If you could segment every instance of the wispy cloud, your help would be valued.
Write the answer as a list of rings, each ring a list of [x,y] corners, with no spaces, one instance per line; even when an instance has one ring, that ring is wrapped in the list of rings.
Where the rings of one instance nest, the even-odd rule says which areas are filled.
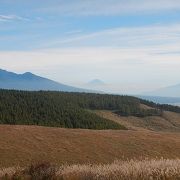
[[[163,53],[169,51],[175,52],[179,51],[180,39],[180,24],[170,24],[168,25],[155,25],[138,27],[120,28],[114,28],[100,31],[87,34],[82,33],[80,34],[76,34],[73,36],[68,37],[70,38],[62,38],[58,40],[51,40],[44,44],[48,44],[46,45],[42,45],[41,49],[42,48],[51,48],[74,47],[117,47],[122,49],[126,48],[130,49],[135,48],[146,48],[153,49],[157,51],[161,49],[162,52],[157,52],[159,53]]]
[[[29,19],[27,18],[15,15],[4,15],[0,14],[0,21],[29,21]]]
[[[43,11],[50,12],[54,12],[67,15],[81,15],[85,16],[104,15],[110,16],[108,15],[120,15],[128,13],[136,13],[140,12],[147,13],[151,13],[170,10],[170,11],[175,10],[180,10],[180,1],[178,0],[150,0],[152,1],[144,0],[105,0],[107,1],[101,0],[79,0],[73,1],[71,0],[66,2],[60,1],[56,1],[56,2],[54,6],[44,7],[40,9]]]

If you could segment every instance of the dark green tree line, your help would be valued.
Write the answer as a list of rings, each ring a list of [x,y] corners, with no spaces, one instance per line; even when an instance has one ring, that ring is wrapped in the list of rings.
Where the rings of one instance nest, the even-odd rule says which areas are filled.
[[[98,116],[87,109],[94,110],[111,110],[123,116],[136,116],[140,117],[151,116],[160,116],[163,110],[167,110],[175,112],[180,112],[180,108],[172,106],[166,105],[160,105],[133,97],[129,96],[123,96],[103,94],[73,93],[42,91],[35,92],[25,91],[0,90],[0,124],[25,124],[34,125],[53,126],[69,128],[77,128],[100,129],[122,129],[125,128],[116,123]],[[141,103],[153,107],[153,109],[143,110],[139,107]]]

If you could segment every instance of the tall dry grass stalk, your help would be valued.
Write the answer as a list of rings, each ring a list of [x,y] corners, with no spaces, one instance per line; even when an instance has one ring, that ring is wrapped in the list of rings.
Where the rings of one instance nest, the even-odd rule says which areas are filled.
[[[168,160],[163,159],[159,160],[152,159],[154,160],[146,160],[148,159],[140,161],[136,160],[125,161],[127,162],[119,161],[117,161],[111,164],[105,165],[77,165],[69,166],[65,167],[62,171],[59,171],[59,176],[66,180],[73,179],[87,179],[110,180],[108,179],[115,180],[120,180],[118,179],[127,180],[136,180],[157,179],[169,180],[180,179],[180,159],[174,160]]]
[[[179,180],[180,178],[180,159],[173,160],[165,159],[155,160],[157,159],[150,160],[146,159],[140,161],[136,160],[122,161],[115,161],[114,163],[110,164],[102,165],[104,164],[94,165],[75,165],[63,166],[58,169],[52,179],[73,180],[128,180]],[[4,170],[0,171],[0,174],[2,178],[5,174],[5,172],[8,173],[8,172],[12,175],[13,170],[11,168],[9,172],[8,168],[7,170]],[[25,171],[23,172],[27,172],[29,171]],[[27,173],[26,176],[27,178]]]
[[[5,179],[6,176],[11,177],[17,172],[22,170],[22,168],[18,167],[10,167],[8,168],[1,168],[0,171],[0,178],[1,180],[3,176],[4,178],[2,179]]]

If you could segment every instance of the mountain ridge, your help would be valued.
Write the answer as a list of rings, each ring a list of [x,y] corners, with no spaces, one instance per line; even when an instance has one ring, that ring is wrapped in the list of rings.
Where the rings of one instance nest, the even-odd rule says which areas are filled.
[[[9,89],[9,90],[13,89],[18,90],[27,90],[31,91],[48,90],[57,91],[76,92],[95,92],[95,91],[71,86],[54,81],[47,78],[42,77],[34,74],[30,72],[26,72],[22,74],[19,74],[12,72],[6,70],[0,69],[0,89]]]

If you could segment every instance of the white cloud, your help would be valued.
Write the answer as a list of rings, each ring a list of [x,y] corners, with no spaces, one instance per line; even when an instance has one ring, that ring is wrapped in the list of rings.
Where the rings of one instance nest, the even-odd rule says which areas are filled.
[[[20,17],[22,16],[12,15],[0,15],[0,21],[29,21],[29,19],[28,18]]]
[[[170,10],[171,11],[180,10],[180,1],[178,0],[77,0],[75,1],[56,1],[56,2],[53,6],[49,6],[46,8],[42,8],[41,11],[52,12],[56,12],[61,14],[72,15],[102,15],[120,15],[128,13],[151,13]]]

